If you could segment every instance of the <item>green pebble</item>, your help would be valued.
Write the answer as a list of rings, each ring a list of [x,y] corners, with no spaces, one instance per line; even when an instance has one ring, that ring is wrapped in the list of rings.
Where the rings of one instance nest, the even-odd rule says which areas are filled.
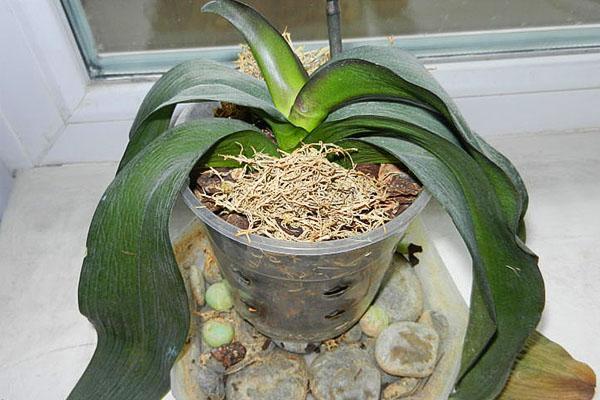
[[[205,343],[212,347],[217,347],[231,343],[234,337],[234,330],[231,324],[227,322],[223,321],[213,320],[209,320],[203,325],[202,330],[202,337]]]
[[[220,311],[227,311],[233,307],[233,299],[229,285],[226,282],[222,281],[213,284],[208,288],[205,294],[205,298],[206,304],[215,310]]]
[[[359,323],[362,330],[367,336],[373,337],[377,337],[390,323],[390,319],[388,314],[385,309],[380,306],[376,305],[372,305],[362,317]]]

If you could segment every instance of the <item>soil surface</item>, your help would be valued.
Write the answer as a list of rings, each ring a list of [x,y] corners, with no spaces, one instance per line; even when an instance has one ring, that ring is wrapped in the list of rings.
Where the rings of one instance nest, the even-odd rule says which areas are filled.
[[[397,205],[388,211],[390,219],[398,216],[412,204],[422,189],[420,183],[412,176],[408,170],[401,165],[391,164],[383,164],[364,163],[355,165],[355,169],[374,179],[378,180],[385,185],[388,197]],[[193,191],[205,207],[227,222],[242,230],[247,229],[249,225],[248,218],[244,215],[229,211],[215,204],[216,203],[205,195],[211,195],[223,189],[223,182],[235,182],[235,175],[240,169],[228,168],[214,168],[201,171],[192,185]],[[297,237],[302,233],[301,229],[287,226],[281,222],[280,227],[290,235]]]

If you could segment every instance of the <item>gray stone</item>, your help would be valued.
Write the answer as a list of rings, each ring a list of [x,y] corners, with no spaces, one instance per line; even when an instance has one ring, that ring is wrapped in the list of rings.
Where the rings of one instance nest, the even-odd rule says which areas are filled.
[[[394,260],[385,278],[381,288],[375,300],[374,304],[382,307],[388,314],[392,322],[403,321],[416,321],[423,312],[424,300],[423,290],[421,284],[417,275],[411,266],[399,255],[395,255]]]
[[[356,343],[360,341],[362,337],[362,330],[359,324],[355,324],[354,326],[342,335],[340,337],[340,341],[344,343]]]
[[[279,400],[283,399],[290,400],[302,400],[306,398],[308,383],[308,373],[304,359],[300,356],[279,350],[275,350],[258,358],[254,362],[237,372],[228,376],[226,386],[226,400]]]
[[[341,346],[337,350],[320,354],[313,362],[310,367],[310,387],[315,400],[378,400],[381,388],[379,371],[373,362],[367,351],[355,346]]]
[[[225,399],[224,368],[221,363],[211,358],[210,354],[202,351],[204,347],[197,336],[190,343],[186,345],[176,362],[171,371],[171,389],[175,398],[189,400],[220,400]]]
[[[196,380],[201,391],[207,395],[208,399],[212,400],[223,399],[225,398],[224,369],[223,365],[218,361],[211,357],[208,360],[205,365],[200,365],[197,371]]]
[[[286,351],[299,354],[303,354],[310,353],[314,352],[314,350],[319,348],[320,343],[299,342],[285,341],[281,341],[273,340],[273,343],[278,347]]]
[[[411,395],[416,392],[419,388],[422,379],[405,377],[406,378],[400,378],[386,386],[383,391],[381,399],[384,400],[395,400],[405,398]]]
[[[219,267],[210,247],[204,247],[204,264],[203,273],[206,283],[210,285],[223,280],[223,278]]]
[[[449,323],[446,317],[442,313],[435,311],[429,310],[424,312],[422,316],[419,319],[419,323],[430,327],[434,329],[438,335],[440,339],[440,344],[438,352],[438,359],[447,351],[448,341],[449,336],[450,332],[450,328]]]
[[[229,368],[226,373],[230,374],[242,369],[246,366],[253,363],[258,358],[262,357],[276,347],[272,343],[270,339],[263,335],[254,328],[255,327],[245,320],[234,310],[233,310],[228,313],[235,330],[235,338],[234,340],[239,342],[245,347],[246,351],[244,359]]]
[[[201,269],[196,265],[191,265],[189,269],[189,283],[192,294],[194,300],[196,305],[200,307],[205,304],[205,284],[203,274]]]
[[[375,351],[375,356],[378,366],[391,375],[406,377],[426,377],[432,374],[436,364],[439,344],[439,337],[435,330],[425,325],[412,322],[398,322],[391,325],[382,332],[376,340]]]
[[[371,359],[373,364],[377,366],[380,373],[381,379],[381,385],[384,387],[389,384],[398,380],[400,378],[397,376],[391,375],[382,370],[377,364],[375,356],[375,349],[376,339],[374,338],[364,336],[361,342],[361,348],[364,348],[368,353]]]

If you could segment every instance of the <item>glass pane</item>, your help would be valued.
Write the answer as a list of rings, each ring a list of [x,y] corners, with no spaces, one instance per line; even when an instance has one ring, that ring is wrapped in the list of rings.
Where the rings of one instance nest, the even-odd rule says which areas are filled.
[[[343,38],[356,38],[480,31],[485,30],[533,28],[555,26],[568,26],[600,23],[600,0],[362,0],[341,0]],[[214,15],[207,15],[200,12],[201,1],[195,0],[81,0],[98,52],[105,53],[206,47],[237,44],[241,39],[227,22]],[[251,4],[264,14],[280,29],[287,27],[295,41],[326,40],[325,0],[292,1],[288,0],[249,0]]]
[[[347,48],[368,41],[374,44],[387,45],[390,37],[396,38],[394,45],[409,51],[419,57],[432,57],[480,54],[494,54],[537,50],[584,49],[600,49],[600,0],[340,0],[342,11],[342,34]],[[161,73],[180,62],[199,57],[221,61],[232,61],[237,55],[242,38],[225,20],[215,15],[201,13],[200,8],[207,0],[61,0],[77,39],[91,77]],[[327,33],[324,0],[245,0],[264,14],[281,30],[288,29],[295,43],[310,48],[327,46]]]

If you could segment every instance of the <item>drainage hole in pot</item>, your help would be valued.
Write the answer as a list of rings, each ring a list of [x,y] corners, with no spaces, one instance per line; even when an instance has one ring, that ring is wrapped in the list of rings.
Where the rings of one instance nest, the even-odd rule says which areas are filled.
[[[339,309],[332,312],[324,317],[325,319],[329,319],[331,320],[335,319],[339,317],[344,313],[345,313],[345,310],[339,310]]]
[[[234,271],[237,276],[238,281],[243,284],[247,286],[250,286],[251,284],[251,280],[240,271],[238,270],[234,270]]]
[[[336,297],[340,296],[346,292],[349,287],[350,286],[346,284],[342,284],[324,292],[323,295],[326,297]]]
[[[251,313],[256,313],[258,311],[257,308],[253,305],[244,300],[240,300],[247,308],[247,310]]]

